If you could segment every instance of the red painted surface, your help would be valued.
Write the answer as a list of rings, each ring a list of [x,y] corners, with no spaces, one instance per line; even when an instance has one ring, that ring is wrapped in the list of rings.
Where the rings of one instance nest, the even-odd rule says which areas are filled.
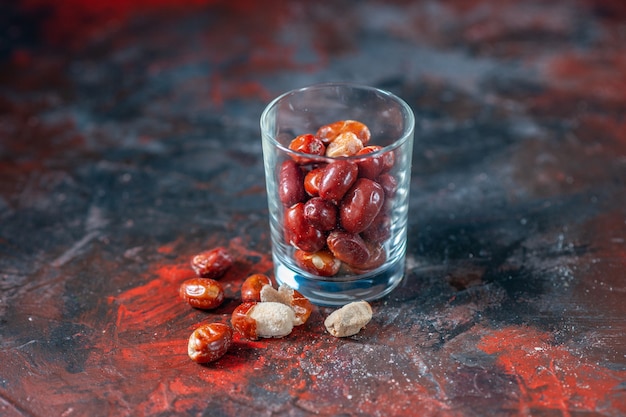
[[[172,12],[183,9],[189,10],[198,9],[203,6],[219,3],[215,0],[186,0],[182,1],[168,0],[114,0],[110,1],[98,0],[91,1],[67,0],[60,2],[45,0],[22,0],[18,3],[24,11],[29,12],[45,13],[46,17],[43,28],[46,40],[57,45],[65,45],[69,44],[76,47],[82,47],[93,38],[104,35],[118,26],[125,24],[127,20],[142,13],[159,11]]]
[[[626,359],[624,285],[626,220],[625,213],[626,97],[623,1],[600,0],[560,3],[505,1],[388,2],[378,1],[323,3],[190,0],[74,1],[24,0],[0,8],[13,18],[0,35],[0,416],[146,415],[407,416],[621,416],[626,414]],[[258,140],[258,118],[264,104],[279,93],[312,82],[344,79],[389,88],[414,107],[420,126],[413,167],[406,281],[386,299],[373,303],[374,319],[358,336],[336,340],[324,330],[323,321],[331,309],[317,307],[308,322],[284,339],[249,341],[237,336],[230,351],[215,364],[197,365],[186,356],[187,337],[203,321],[229,322],[243,280],[252,273],[272,274],[263,173]],[[178,297],[179,283],[195,275],[188,262],[194,253],[220,245],[228,246],[236,262],[221,280],[227,296],[223,306],[208,312],[191,308]]]
[[[626,413],[626,403],[618,399],[610,400],[613,393],[622,389],[620,386],[626,378],[626,371],[611,370],[598,368],[597,364],[586,360],[583,352],[576,352],[555,342],[551,334],[526,327],[509,327],[492,332],[481,339],[477,348],[497,357],[496,361],[507,373],[515,377],[519,390],[519,415],[538,413],[542,410],[558,410],[562,416],[570,416],[580,412],[601,412],[605,410],[613,410],[619,413]]]

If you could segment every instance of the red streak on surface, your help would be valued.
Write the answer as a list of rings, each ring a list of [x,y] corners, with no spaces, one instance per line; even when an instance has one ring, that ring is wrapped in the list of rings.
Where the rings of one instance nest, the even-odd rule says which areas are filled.
[[[264,101],[268,101],[272,98],[272,94],[259,83],[253,81],[241,82],[236,85],[232,83],[229,83],[223,79],[221,74],[215,73],[211,81],[212,86],[211,93],[212,104],[220,108],[223,105],[224,101],[231,99],[260,99]]]
[[[171,412],[183,414],[207,407],[207,398],[235,398],[242,403],[250,403],[253,399],[248,391],[250,382],[261,374],[266,378],[270,364],[266,355],[270,345],[266,341],[250,342],[235,335],[232,347],[220,361],[200,366],[187,357],[188,338],[194,328],[203,322],[217,321],[227,323],[235,304],[228,303],[210,312],[193,309],[178,297],[178,288],[181,282],[195,275],[188,262],[193,254],[181,249],[185,242],[172,242],[161,247],[159,252],[167,254],[170,260],[162,260],[149,267],[146,273],[146,284],[127,289],[119,294],[108,298],[113,321],[112,330],[99,349],[106,352],[110,360],[119,373],[133,375],[133,381],[122,389],[139,400],[135,411],[142,415],[152,415]],[[252,250],[244,244],[243,240],[237,238],[230,241],[226,246],[235,259],[235,265],[219,280],[227,287],[237,288],[249,273],[271,270],[271,259],[269,255]],[[276,348],[281,353],[280,341],[273,341],[272,353]],[[181,251],[173,261],[171,257],[177,250]],[[217,242],[207,242],[207,247],[212,247]],[[231,290],[233,299],[235,291]]]
[[[559,56],[552,62],[548,70],[553,82],[569,91],[598,97],[607,100],[624,103],[626,99],[624,92],[626,88],[626,79],[623,75],[626,71],[626,50],[610,50],[582,55],[574,54],[567,54]]]
[[[565,347],[554,343],[550,334],[528,327],[508,327],[483,337],[477,347],[489,354],[496,355],[498,364],[509,374],[517,379],[520,391],[519,408],[521,414],[525,415],[534,409],[559,410],[562,416],[569,416],[575,411],[600,412],[607,409],[612,409],[626,412],[626,403],[610,399],[610,395],[614,394],[626,377],[626,371],[614,371],[598,367]]]
[[[119,356],[128,364],[134,364],[135,367],[145,367],[147,363],[153,363],[152,368],[155,372],[157,367],[172,367],[179,366],[188,360],[187,355],[187,339],[180,339],[162,340],[156,335],[152,341],[147,337],[148,341],[144,343],[134,343],[124,346],[119,349]]]
[[[182,282],[180,281],[195,276],[193,271],[190,266],[188,262],[187,262],[170,265],[164,265],[158,266],[155,272],[160,280],[167,282],[178,283]]]
[[[141,414],[182,413],[207,407],[207,399],[229,399],[228,404],[252,404],[256,407],[277,407],[270,401],[286,392],[303,408],[331,415],[350,410],[354,401],[359,402],[354,411],[366,414],[376,414],[384,397],[387,416],[403,416],[413,410],[418,410],[426,415],[453,415],[436,385],[403,380],[401,370],[395,370],[395,380],[379,367],[374,372],[383,372],[387,379],[378,381],[361,372],[354,375],[348,371],[354,360],[353,355],[364,351],[357,344],[348,347],[324,333],[321,314],[316,310],[307,324],[296,329],[288,338],[250,342],[236,334],[231,349],[218,361],[202,366],[190,361],[186,352],[187,338],[195,326],[206,321],[228,322],[233,309],[237,306],[238,289],[245,278],[253,273],[271,273],[272,263],[270,253],[253,250],[243,238],[234,238],[226,244],[219,242],[212,242],[226,246],[235,259],[234,265],[220,280],[230,291],[232,302],[207,313],[190,308],[177,297],[177,286],[193,272],[188,264],[191,253],[179,254],[171,264],[155,263],[146,273],[146,284],[129,289],[109,299],[116,322],[112,344],[108,350],[118,371],[131,370],[134,376],[139,368],[142,380],[125,389],[141,400],[138,410]],[[184,244],[172,243],[168,259]],[[396,382],[401,388],[388,391]],[[257,390],[262,390],[265,394],[259,397]]]
[[[27,69],[31,65],[33,61],[33,57],[30,51],[23,49],[18,49],[12,50],[11,58],[11,62],[16,68],[23,69]]]
[[[153,392],[148,397],[143,403],[139,404],[138,408],[141,410],[143,415],[155,415],[172,410],[171,402],[172,395],[167,382],[160,382]]]
[[[157,26],[164,16],[179,14],[183,20],[201,15],[207,19],[206,29],[199,37],[199,48],[178,47],[180,42],[172,32],[153,30],[150,46],[162,54],[153,60],[147,71],[153,74],[192,65],[205,65],[209,63],[211,68],[208,74],[182,81],[176,90],[181,94],[196,94],[208,90],[195,105],[199,108],[221,107],[226,100],[256,100],[267,102],[279,92],[267,91],[259,77],[274,76],[283,71],[308,71],[320,67],[315,58],[310,62],[298,62],[297,54],[299,47],[297,40],[276,41],[275,34],[290,20],[292,11],[283,2],[276,0],[257,2],[242,0],[233,1],[211,0],[97,0],[93,1],[67,0],[59,2],[51,0],[20,0],[20,7],[28,13],[42,17],[41,29],[46,42],[78,53],[93,43],[120,48],[132,39],[127,31],[136,19],[142,21],[153,18]],[[41,57],[24,50],[17,50],[12,63],[16,68],[41,66]],[[255,45],[250,54],[248,45]],[[220,19],[211,19],[218,14]]]
[[[583,134],[587,137],[593,134],[598,138],[598,142],[607,142],[610,144],[609,151],[614,155],[626,155],[626,121],[600,115],[594,115],[583,118],[583,122],[578,129],[579,132],[586,132]]]
[[[180,312],[177,305],[181,302],[178,298],[178,287],[183,280],[196,276],[188,265],[165,265],[157,266],[155,272],[158,277],[140,286],[132,288],[115,297],[108,297],[109,304],[118,304],[116,323],[117,333],[125,331],[140,331],[166,324],[168,319]]]
[[[175,248],[175,244],[165,244],[167,245],[163,245],[157,249],[157,252],[161,254],[172,254]]]
[[[116,322],[118,333],[123,331],[132,330],[138,331],[147,327],[152,328],[165,325],[171,320],[181,314],[181,311],[190,311],[190,307],[178,298],[178,290],[181,283],[185,280],[196,276],[189,264],[192,254],[185,254],[170,263],[155,264],[146,274],[150,277],[156,277],[148,281],[143,285],[131,288],[118,295],[107,298],[109,303],[118,305]],[[235,259],[235,264],[221,279],[222,284],[230,290],[231,296],[236,292],[234,288],[238,289],[245,278],[253,273],[268,273],[272,268],[272,262],[269,254],[261,254],[247,248],[241,238],[235,238],[228,244],[228,249]],[[178,245],[174,243],[162,246],[159,251],[171,252]]]

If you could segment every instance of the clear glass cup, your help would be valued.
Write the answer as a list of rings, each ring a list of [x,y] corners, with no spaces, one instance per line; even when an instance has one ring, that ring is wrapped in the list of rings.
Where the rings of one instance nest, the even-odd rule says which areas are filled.
[[[260,119],[275,278],[277,282],[289,285],[318,305],[341,305],[358,300],[373,300],[385,296],[399,284],[404,277],[409,193],[414,126],[414,113],[403,100],[388,92],[367,86],[344,83],[317,84],[288,92],[273,100],[263,112]],[[367,126],[364,130],[361,125],[350,121],[357,121]]]

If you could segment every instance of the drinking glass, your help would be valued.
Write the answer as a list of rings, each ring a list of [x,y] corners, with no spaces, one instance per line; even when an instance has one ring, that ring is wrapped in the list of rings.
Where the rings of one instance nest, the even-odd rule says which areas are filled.
[[[345,83],[328,83],[309,86],[284,93],[267,105],[260,120],[275,280],[297,290],[316,304],[332,306],[343,305],[355,300],[373,300],[385,296],[399,284],[404,277],[409,194],[414,125],[414,116],[410,107],[400,98],[389,92],[369,86]]]

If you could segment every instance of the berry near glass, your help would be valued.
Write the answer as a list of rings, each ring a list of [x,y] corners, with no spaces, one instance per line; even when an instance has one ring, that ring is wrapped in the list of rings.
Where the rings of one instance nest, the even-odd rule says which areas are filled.
[[[223,357],[232,345],[235,331],[242,337],[251,340],[262,338],[281,338],[289,335],[294,327],[304,325],[314,311],[314,305],[299,292],[285,284],[281,284],[278,289],[274,288],[270,279],[267,275],[256,273],[247,277],[240,287],[242,303],[231,313],[231,325],[219,322],[201,323],[188,338],[188,356],[197,363],[206,364],[216,361]],[[220,247],[193,256],[191,263],[198,277],[185,280],[180,287],[180,296],[194,308],[210,309],[218,307],[224,299],[224,292],[221,284],[213,279],[199,276],[208,274],[221,277],[232,263],[233,259],[226,248]],[[324,323],[328,332],[337,337],[344,337],[356,334],[372,319],[372,309],[366,301],[347,305],[328,316]],[[341,263],[329,251],[324,250],[311,254],[296,250],[296,256],[302,255],[304,261],[314,266],[314,271],[322,271],[328,276],[336,275]],[[380,255],[375,253],[367,263],[376,262]],[[378,246],[379,253],[383,246]]]
[[[395,163],[394,151],[383,152],[384,147],[369,143],[372,137],[369,128],[363,123],[353,120],[339,120],[319,128],[315,134],[308,133],[297,136],[290,142],[289,149],[312,157],[297,155],[278,164],[278,194],[283,206],[283,233],[285,242],[294,248],[293,261],[304,270],[316,276],[331,277],[341,272],[360,274],[379,267],[386,261],[386,252],[383,245],[391,236],[391,203],[397,190],[398,180],[390,173]]]

